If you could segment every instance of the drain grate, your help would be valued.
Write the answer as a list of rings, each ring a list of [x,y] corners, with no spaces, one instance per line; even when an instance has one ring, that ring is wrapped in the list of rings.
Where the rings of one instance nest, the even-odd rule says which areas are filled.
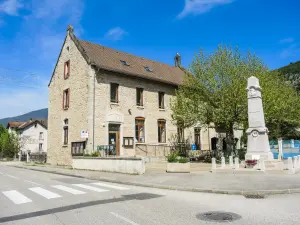
[[[261,194],[247,194],[243,196],[246,198],[251,199],[264,199],[268,196]]]
[[[230,222],[236,220],[241,219],[241,216],[237,214],[229,212],[213,211],[215,212],[208,212],[197,214],[196,217],[201,220],[207,221],[222,222]]]

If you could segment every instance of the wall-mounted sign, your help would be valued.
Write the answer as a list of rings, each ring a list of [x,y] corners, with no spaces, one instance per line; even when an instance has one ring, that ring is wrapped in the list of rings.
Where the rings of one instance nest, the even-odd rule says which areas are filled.
[[[81,133],[81,138],[88,138],[88,130],[82,130]]]
[[[132,137],[123,137],[123,146],[127,148],[132,148],[134,144],[134,138]]]

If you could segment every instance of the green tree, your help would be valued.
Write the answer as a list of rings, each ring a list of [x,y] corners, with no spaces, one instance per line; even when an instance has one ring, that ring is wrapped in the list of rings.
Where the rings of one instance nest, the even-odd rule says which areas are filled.
[[[13,158],[19,152],[22,147],[23,143],[25,143],[18,135],[13,133],[9,133],[7,129],[5,129],[0,123],[0,157],[3,158]]]
[[[300,115],[300,109],[299,98],[295,90],[289,85],[284,82],[278,73],[270,73],[268,69],[259,58],[252,54],[242,55],[238,48],[232,49],[231,47],[219,46],[217,50],[210,54],[206,54],[201,50],[195,57],[189,69],[186,73],[184,83],[178,88],[177,95],[183,104],[190,104],[185,106],[171,105],[173,112],[173,118],[176,122],[180,118],[191,118],[190,115],[196,116],[198,121],[203,124],[212,121],[215,125],[215,127],[224,130],[226,134],[226,138],[227,148],[229,152],[235,151],[234,129],[241,125],[246,129],[248,124],[247,111],[247,95],[246,90],[247,84],[247,80],[250,76],[254,76],[258,78],[263,91],[263,102],[267,126],[279,128],[283,123],[293,124],[297,128]],[[190,107],[191,104],[199,107]]]

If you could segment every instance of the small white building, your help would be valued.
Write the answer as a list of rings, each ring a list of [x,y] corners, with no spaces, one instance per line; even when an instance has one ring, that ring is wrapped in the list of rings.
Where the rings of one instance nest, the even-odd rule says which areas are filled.
[[[29,151],[32,153],[38,153],[47,152],[47,121],[37,120],[30,120],[26,122],[8,122],[7,128],[9,133],[13,132],[17,135],[18,135],[20,139],[21,151],[24,152]]]

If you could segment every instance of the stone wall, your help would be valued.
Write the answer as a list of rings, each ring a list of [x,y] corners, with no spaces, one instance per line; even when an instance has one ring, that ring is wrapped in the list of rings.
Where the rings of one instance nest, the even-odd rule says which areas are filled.
[[[80,138],[80,131],[88,128],[87,119],[88,111],[87,107],[88,97],[88,79],[90,67],[86,62],[72,40],[68,34],[61,51],[49,88],[49,103],[48,126],[48,163],[70,165],[72,164],[71,149],[71,142],[83,141],[85,140]],[[62,106],[63,98],[63,91],[68,88],[70,88],[70,105],[68,110],[63,110]],[[63,145],[63,128],[65,119],[69,119],[69,136],[67,145]],[[70,59],[70,75],[68,79],[64,80],[64,63]]]
[[[115,172],[129,174],[138,174],[140,175],[145,173],[145,163],[143,159],[141,158],[92,158],[74,157],[72,165],[73,168],[76,169],[93,170],[109,172]]]

